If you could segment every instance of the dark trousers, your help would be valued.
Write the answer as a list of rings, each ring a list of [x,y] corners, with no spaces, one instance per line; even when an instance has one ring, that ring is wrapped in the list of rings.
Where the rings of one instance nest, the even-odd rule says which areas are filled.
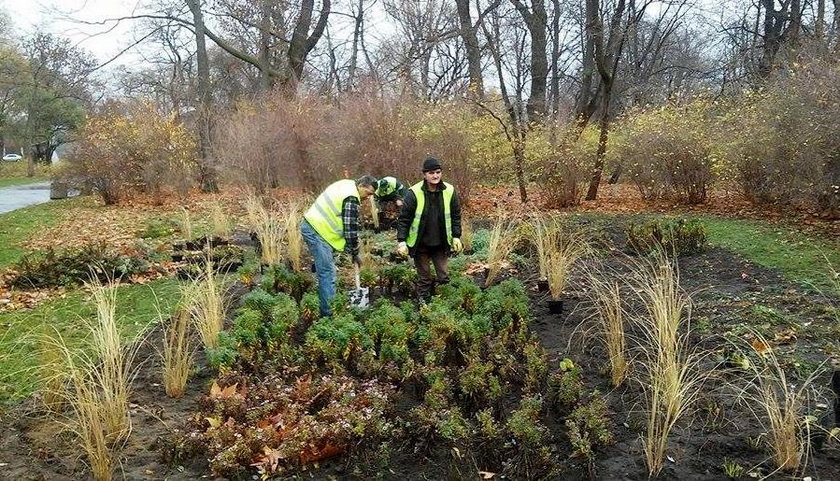
[[[415,265],[418,273],[417,293],[420,298],[428,301],[433,296],[435,284],[444,284],[449,282],[448,265],[448,251],[446,247],[442,246],[435,248],[430,248],[418,246],[414,258]],[[435,278],[432,277],[431,264],[434,264],[435,274]]]

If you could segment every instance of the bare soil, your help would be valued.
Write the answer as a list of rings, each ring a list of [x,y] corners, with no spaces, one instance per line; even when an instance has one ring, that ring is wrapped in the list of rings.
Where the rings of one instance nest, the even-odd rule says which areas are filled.
[[[808,475],[814,480],[840,480],[840,448],[834,442],[810,454],[804,473],[797,478],[773,473],[767,451],[755,442],[763,431],[747,407],[736,402],[736,387],[750,382],[747,378],[717,368],[727,344],[722,336],[729,331],[741,336],[744,326],[762,328],[791,369],[800,371],[803,377],[810,366],[817,366],[838,355],[840,329],[831,313],[831,304],[838,302],[793,285],[774,272],[754,265],[722,249],[710,249],[704,253],[679,260],[683,288],[695,294],[692,320],[697,344],[720,352],[709,357],[705,365],[716,372],[692,415],[672,435],[665,468],[659,479],[700,480],[727,479],[722,466],[729,461],[769,479],[799,479]],[[594,466],[572,458],[557,459],[565,469],[561,479],[648,480],[640,440],[643,429],[639,384],[629,381],[614,390],[608,383],[605,353],[585,326],[589,311],[584,292],[571,292],[565,299],[564,314],[548,314],[546,294],[537,291],[534,272],[515,273],[529,285],[533,320],[531,327],[547,350],[553,368],[566,356],[583,368],[587,388],[599,391],[608,399],[616,442],[596,454]],[[170,399],[165,395],[153,346],[160,344],[160,331],[152,332],[140,358],[146,359],[134,384],[132,434],[122,453],[121,468],[115,477],[132,480],[163,479],[172,480],[211,479],[206,460],[200,458],[167,464],[168,440],[198,408],[199,401],[207,394],[213,379],[211,371],[202,365],[181,399]],[[0,439],[0,480],[73,480],[90,478],[80,449],[69,433],[41,408],[37,397],[2,413],[4,431]],[[407,452],[396,455],[389,471],[381,474],[384,479],[441,479],[453,476],[450,451],[432,448],[422,453]],[[298,479],[355,479],[351,460],[338,458],[299,475]],[[627,273],[623,255],[617,249],[603,261],[618,274]],[[560,423],[552,427],[558,446],[558,457],[571,453]],[[620,230],[616,228],[605,237],[620,244]],[[820,376],[818,384],[827,386],[829,373]],[[761,317],[768,308],[779,316]],[[822,401],[831,406],[832,399],[826,395]],[[492,471],[491,466],[479,466],[480,470]]]

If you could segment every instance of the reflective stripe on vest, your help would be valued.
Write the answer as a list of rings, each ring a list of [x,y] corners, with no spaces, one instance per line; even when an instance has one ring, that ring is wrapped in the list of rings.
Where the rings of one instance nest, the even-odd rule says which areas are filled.
[[[348,197],[353,197],[360,201],[360,197],[354,180],[347,179],[338,181],[328,186],[318,197],[309,209],[305,212],[304,217],[318,234],[336,251],[343,251],[346,243],[343,234],[343,227],[342,210],[344,200]]]
[[[424,182],[422,181],[409,188],[414,192],[417,202],[415,214],[405,243],[410,247],[414,247],[417,243],[419,227],[425,204],[425,195],[423,189]],[[443,182],[445,187],[442,191],[443,193],[444,215],[447,241],[450,247],[452,244],[452,231],[451,208],[452,199],[454,194],[454,187],[450,184]]]

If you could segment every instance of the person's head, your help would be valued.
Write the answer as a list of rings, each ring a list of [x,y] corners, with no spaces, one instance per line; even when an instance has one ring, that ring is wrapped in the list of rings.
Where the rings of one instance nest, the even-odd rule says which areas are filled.
[[[431,185],[437,185],[440,183],[442,175],[442,167],[440,161],[433,157],[427,157],[424,162],[422,169],[425,181]]]
[[[370,175],[364,175],[356,180],[357,189],[358,189],[361,199],[364,199],[373,194],[377,188],[378,182],[376,178]]]

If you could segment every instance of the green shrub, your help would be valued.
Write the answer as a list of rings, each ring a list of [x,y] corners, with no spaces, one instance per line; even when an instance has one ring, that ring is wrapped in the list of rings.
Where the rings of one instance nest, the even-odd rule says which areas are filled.
[[[364,324],[367,334],[375,345],[377,358],[383,362],[392,361],[400,364],[409,358],[408,341],[413,332],[412,326],[406,322],[403,312],[399,308],[384,302],[376,305],[370,312]]]
[[[291,334],[292,329],[297,325],[299,317],[298,307],[295,301],[288,295],[284,293],[280,293],[275,296],[275,302],[271,311],[270,320],[266,330],[267,332],[266,340],[271,348],[279,344],[287,342]]]
[[[171,220],[167,219],[153,218],[146,221],[143,229],[138,233],[138,237],[146,239],[154,239],[173,235],[177,231],[176,227]]]
[[[485,228],[479,228],[481,229],[476,229],[473,235],[472,243],[474,255],[481,258],[485,258],[486,257],[489,244],[490,240],[490,231]]]
[[[610,430],[609,412],[604,398],[599,396],[596,390],[587,402],[573,409],[565,423],[568,430],[568,435],[576,456],[581,456],[591,460],[594,456],[594,451],[597,447],[609,444],[614,439]]]
[[[699,220],[693,220],[680,219],[673,222],[656,220],[640,223],[630,223],[627,227],[627,246],[634,253],[644,255],[660,249],[669,255],[684,256],[696,254],[705,250],[707,243],[707,235],[705,227]]]
[[[279,293],[286,293],[299,302],[307,291],[314,285],[314,279],[308,273],[300,272],[296,272],[288,268],[284,265],[271,265],[264,271],[262,279],[260,283],[261,288],[267,292],[274,294]]]
[[[548,370],[548,362],[545,350],[535,339],[525,345],[524,353],[526,368],[525,387],[528,392],[534,393],[538,393],[542,392],[544,387]]]
[[[526,322],[529,318],[528,298],[523,284],[515,279],[509,279],[484,291],[477,301],[476,313],[485,315],[491,321],[494,328],[498,330],[504,329],[514,322]]]
[[[506,422],[506,426],[513,438],[526,447],[536,448],[542,445],[548,437],[549,429],[540,422],[540,414],[542,407],[542,399],[533,396],[531,397],[522,397],[519,408],[511,413]]]
[[[320,313],[319,300],[317,293],[311,292],[306,292],[303,296],[300,302],[300,314],[302,322],[310,323],[314,322],[318,318]]]
[[[305,348],[316,362],[322,362],[332,367],[339,367],[352,358],[363,351],[372,350],[373,346],[373,341],[367,333],[364,326],[349,313],[338,315],[334,314],[332,318],[323,318],[315,322],[307,331],[305,343]]]
[[[578,404],[585,394],[585,388],[580,369],[569,362],[572,366],[563,370],[562,365],[559,371],[553,373],[549,378],[549,397],[558,409],[562,412],[568,412]]]
[[[237,342],[233,334],[228,331],[223,331],[219,333],[219,340],[217,348],[211,348],[206,350],[207,360],[210,367],[216,370],[223,371],[233,366],[239,357],[239,352],[237,348]]]
[[[271,316],[271,312],[276,302],[276,297],[262,289],[257,288],[251,291],[243,297],[242,301],[245,308],[249,308],[259,312],[263,318],[267,319]]]
[[[414,284],[417,278],[417,273],[415,269],[407,263],[399,263],[383,266],[380,270],[380,276],[381,278],[380,285],[386,288],[389,293],[393,293],[394,291],[411,294],[414,289]]]

